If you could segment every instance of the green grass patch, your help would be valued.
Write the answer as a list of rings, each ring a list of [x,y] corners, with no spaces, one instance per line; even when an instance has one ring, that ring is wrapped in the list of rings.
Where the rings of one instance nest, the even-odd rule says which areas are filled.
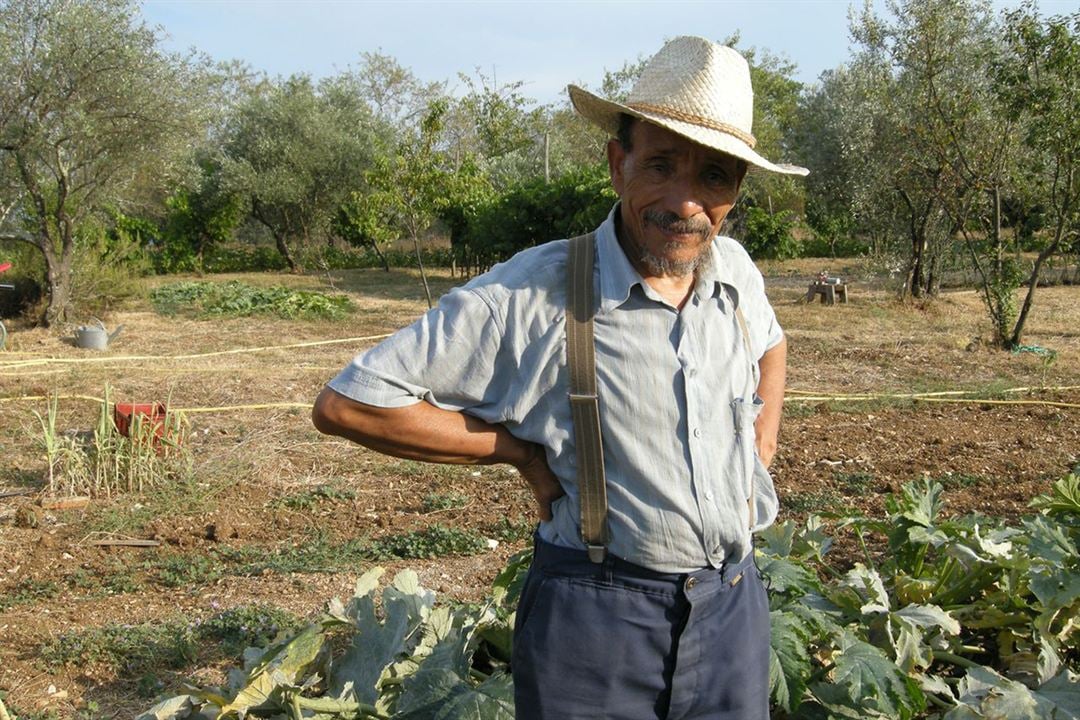
[[[424,512],[433,512],[447,510],[464,507],[469,504],[469,497],[463,494],[455,492],[449,492],[443,493],[433,492],[428,494],[423,498],[421,507]]]
[[[269,506],[297,510],[311,510],[324,502],[335,502],[353,500],[358,494],[353,490],[337,488],[331,485],[325,485],[270,500]]]
[[[144,583],[133,575],[130,568],[125,566],[122,562],[114,561],[108,569],[91,571],[83,569],[79,569],[67,577],[66,581],[69,587],[80,591],[89,597],[102,597],[137,592],[144,588]]]
[[[87,524],[90,530],[107,533],[132,534],[142,532],[155,520],[162,517],[170,517],[200,515],[208,513],[214,509],[217,495],[231,486],[231,482],[210,484],[199,482],[191,477],[186,477],[157,485],[136,496],[122,496],[104,505],[95,505],[87,513]]]
[[[49,581],[41,581],[30,578],[25,578],[0,595],[0,611],[5,611],[18,605],[29,604],[42,600],[51,599],[59,594],[60,588],[56,583]]]
[[[204,318],[221,317],[246,317],[256,315],[268,315],[288,319],[340,319],[352,311],[352,303],[346,295],[328,295],[320,292],[290,289],[283,286],[258,287],[238,281],[229,281],[221,283],[200,281],[175,283],[162,286],[150,292],[150,300],[155,310],[162,315],[181,315]]]
[[[136,625],[116,624],[61,634],[43,643],[39,650],[39,658],[50,670],[68,666],[85,666],[106,667],[123,672],[128,677],[139,676],[165,669],[178,669],[192,662],[196,656],[194,632],[187,623],[177,620],[158,623],[149,623]]]
[[[225,569],[213,557],[193,553],[181,554],[177,553],[163,556],[147,562],[145,567],[160,585],[172,588],[198,587],[213,583],[225,574]]]
[[[933,478],[932,481],[940,483],[944,489],[949,490],[969,488],[980,486],[988,487],[995,484],[995,479],[987,476],[967,473],[959,473],[953,474],[948,474]]]
[[[872,473],[861,471],[855,472],[839,472],[834,475],[834,479],[842,492],[848,495],[861,496],[868,494],[873,490],[875,479]]]
[[[785,511],[796,512],[808,512],[819,513],[836,509],[843,503],[842,497],[837,492],[829,490],[812,492],[797,492],[783,495],[780,499],[781,508]]]
[[[143,697],[153,697],[175,678],[171,673],[189,668],[200,662],[210,662],[225,658],[232,660],[238,659],[248,646],[266,647],[283,633],[296,632],[304,621],[288,611],[261,604],[252,604],[224,610],[202,621],[193,623],[181,618],[171,618],[158,622],[131,625],[114,623],[95,628],[63,633],[42,643],[37,656],[50,671],[65,667],[95,667],[114,671]]]

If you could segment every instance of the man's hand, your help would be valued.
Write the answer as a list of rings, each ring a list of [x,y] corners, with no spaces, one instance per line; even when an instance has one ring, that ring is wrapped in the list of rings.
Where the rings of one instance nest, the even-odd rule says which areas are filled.
[[[764,402],[764,406],[755,423],[755,445],[757,453],[765,467],[769,467],[777,450],[778,436],[783,403],[786,373],[786,365],[787,343],[785,339],[764,353],[759,361],[760,377],[757,393]]]
[[[548,466],[543,448],[539,445],[533,445],[534,450],[526,462],[515,465],[532,492],[537,503],[539,519],[549,522],[552,518],[551,505],[553,501],[565,494],[561,484]]]

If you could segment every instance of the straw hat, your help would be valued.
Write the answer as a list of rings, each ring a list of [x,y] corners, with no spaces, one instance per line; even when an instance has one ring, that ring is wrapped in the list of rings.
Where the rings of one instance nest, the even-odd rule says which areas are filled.
[[[618,129],[620,113],[625,113],[668,129],[698,144],[741,158],[756,168],[789,175],[807,175],[810,171],[799,166],[772,163],[754,151],[755,139],[752,134],[753,96],[748,63],[737,51],[703,38],[684,36],[669,41],[647,64],[631,92],[625,105],[603,99],[573,84],[568,87],[571,100],[577,111],[591,122],[614,135]]]

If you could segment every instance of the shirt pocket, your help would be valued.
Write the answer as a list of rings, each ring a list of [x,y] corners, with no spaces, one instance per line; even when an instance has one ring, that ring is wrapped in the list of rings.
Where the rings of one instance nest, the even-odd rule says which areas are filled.
[[[764,406],[764,401],[754,393],[751,399],[737,398],[732,401],[733,423],[735,431],[736,458],[743,490],[742,497],[749,502],[754,498],[756,466],[761,464],[756,455],[755,442],[756,437],[754,425]]]

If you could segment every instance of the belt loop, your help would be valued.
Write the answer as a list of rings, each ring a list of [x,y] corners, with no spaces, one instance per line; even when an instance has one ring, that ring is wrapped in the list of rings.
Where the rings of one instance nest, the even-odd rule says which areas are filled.
[[[611,554],[606,552],[606,548],[600,548],[605,550],[602,560],[599,561],[598,565],[603,581],[608,583],[612,582],[615,569],[615,557]],[[597,562],[595,559],[593,562]],[[591,554],[591,546],[590,551]]]

